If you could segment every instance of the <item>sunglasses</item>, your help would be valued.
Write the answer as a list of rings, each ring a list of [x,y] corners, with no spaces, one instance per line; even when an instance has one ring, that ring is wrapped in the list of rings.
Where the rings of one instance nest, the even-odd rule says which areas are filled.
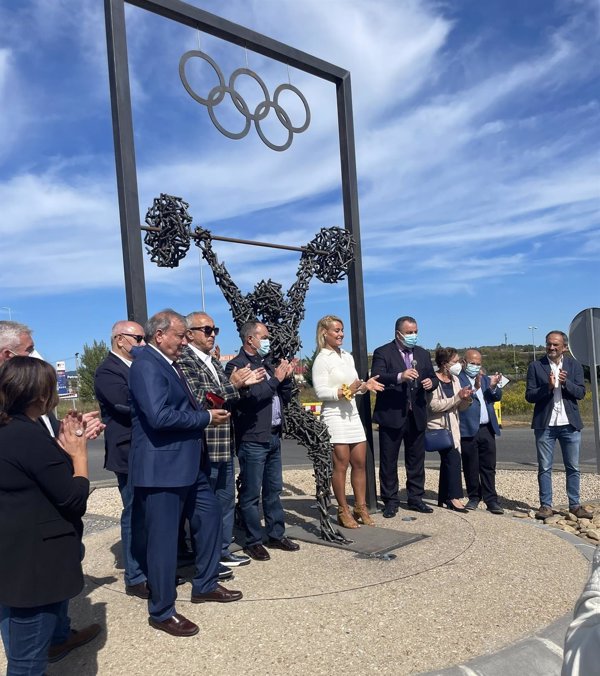
[[[218,327],[210,326],[202,326],[198,327],[189,327],[188,331],[202,331],[208,338],[212,335],[218,336],[220,330]]]
[[[121,333],[123,334],[119,334],[119,336],[124,337],[128,337],[134,339],[137,344],[140,344],[143,339],[144,341],[144,336],[142,335],[128,334]]]

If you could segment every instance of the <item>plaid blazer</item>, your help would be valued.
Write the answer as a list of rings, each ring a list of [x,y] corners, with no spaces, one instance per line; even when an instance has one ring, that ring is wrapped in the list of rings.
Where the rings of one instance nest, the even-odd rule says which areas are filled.
[[[239,399],[239,393],[229,381],[220,362],[212,356],[212,362],[219,377],[217,382],[211,371],[190,347],[186,346],[177,361],[189,385],[192,392],[202,407],[207,408],[205,395],[208,391],[219,395],[228,401]],[[217,426],[208,425],[204,430],[206,445],[211,462],[227,462],[234,453],[234,446],[233,423],[231,423]]]

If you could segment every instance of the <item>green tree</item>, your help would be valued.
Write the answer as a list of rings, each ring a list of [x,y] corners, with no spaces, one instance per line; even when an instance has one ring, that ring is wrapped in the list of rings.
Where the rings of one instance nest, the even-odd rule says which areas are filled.
[[[109,351],[108,345],[102,340],[98,343],[95,339],[91,346],[84,344],[80,365],[77,372],[79,383],[79,398],[85,402],[93,402],[95,399],[94,386],[94,375],[96,370],[100,364],[107,355]]]

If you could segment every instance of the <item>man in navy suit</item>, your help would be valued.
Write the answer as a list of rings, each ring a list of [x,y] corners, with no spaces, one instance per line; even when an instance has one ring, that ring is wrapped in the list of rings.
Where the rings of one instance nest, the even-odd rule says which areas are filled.
[[[390,519],[397,514],[399,505],[397,464],[400,445],[404,440],[407,496],[408,508],[423,513],[431,513],[433,509],[423,502],[425,475],[425,459],[424,438],[427,421],[426,393],[436,388],[439,382],[434,372],[429,352],[416,345],[418,329],[416,320],[409,316],[402,316],[395,322],[395,340],[376,349],[373,355],[371,375],[378,376],[385,389],[377,393],[373,419],[379,426],[380,460],[380,496],[385,505],[383,516]]]
[[[209,485],[210,466],[202,442],[203,431],[207,424],[228,424],[230,414],[221,408],[210,411],[200,409],[176,361],[187,343],[185,318],[172,310],[163,310],[149,319],[145,329],[148,345],[138,351],[130,370],[129,382],[132,410],[132,443],[129,461],[130,480],[134,488],[134,520],[136,510],[141,510],[145,526],[146,574],[150,591],[149,606],[149,622],[152,627],[176,636],[192,636],[199,631],[198,626],[175,611],[178,530],[182,513],[189,519],[196,552],[196,573],[192,583],[192,603],[238,601],[242,596],[241,592],[228,590],[218,584],[218,572],[222,533],[220,505]],[[138,533],[133,531],[134,551]]]
[[[531,426],[534,430],[537,448],[540,507],[535,516],[540,520],[552,516],[552,468],[554,448],[557,440],[560,444],[566,472],[566,487],[570,512],[579,518],[592,516],[580,503],[580,482],[579,457],[582,423],[577,402],[585,397],[583,369],[579,362],[567,354],[568,348],[568,336],[561,331],[552,331],[546,335],[546,356],[529,364],[527,375],[526,400],[535,404]]]
[[[128,480],[128,460],[131,443],[131,411],[129,401],[129,371],[133,357],[133,347],[145,345],[143,327],[135,322],[125,320],[114,323],[111,333],[111,351],[95,371],[94,384],[96,398],[99,403],[103,423],[107,426],[104,433],[105,451],[104,468],[115,473],[123,505],[121,517],[121,535],[126,593],[146,600],[149,595],[145,574],[131,547],[131,536],[132,528],[143,528],[143,523],[132,524],[133,489]]]
[[[494,408],[494,402],[501,400],[502,390],[497,385],[503,375],[496,373],[489,377],[480,373],[482,366],[482,356],[478,349],[470,349],[465,352],[462,372],[458,375],[461,386],[469,387],[473,390],[472,405],[459,413],[460,422],[461,450],[463,469],[468,498],[465,508],[469,510],[476,510],[482,498],[485,503],[488,511],[494,514],[503,514],[503,510],[499,503],[495,486],[496,464],[496,448],[495,437],[501,434]]]

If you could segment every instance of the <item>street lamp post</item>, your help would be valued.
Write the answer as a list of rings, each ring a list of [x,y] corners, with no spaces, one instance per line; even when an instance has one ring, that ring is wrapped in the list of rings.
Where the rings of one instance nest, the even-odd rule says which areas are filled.
[[[12,321],[12,317],[11,308],[6,306],[4,306],[0,308],[0,309],[5,310],[8,312],[9,317],[9,321]]]
[[[531,330],[532,336],[533,355],[533,359],[535,362],[536,358],[535,336],[534,333],[536,329],[537,331],[538,326],[528,326],[529,330]]]

